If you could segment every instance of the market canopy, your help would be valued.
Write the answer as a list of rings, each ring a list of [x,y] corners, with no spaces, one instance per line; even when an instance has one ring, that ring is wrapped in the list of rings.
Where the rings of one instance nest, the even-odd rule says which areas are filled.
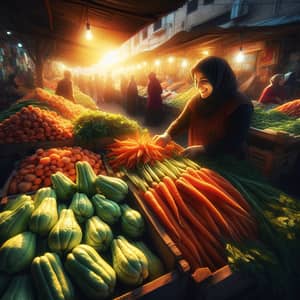
[[[26,46],[26,42],[33,39],[45,40],[48,47],[43,46],[42,51],[48,51],[50,48],[55,57],[60,58],[72,64],[88,65],[97,62],[102,54],[114,48],[118,47],[131,36],[146,26],[154,22],[164,15],[176,9],[186,2],[182,0],[163,1],[159,0],[144,1],[136,0],[121,1],[113,0],[90,0],[86,1],[80,0],[43,0],[45,1],[33,0],[21,1],[15,0],[5,1],[1,1],[0,8],[0,27],[3,32],[8,30],[24,41]],[[84,34],[87,23],[89,23],[94,37],[92,41],[85,41]]]

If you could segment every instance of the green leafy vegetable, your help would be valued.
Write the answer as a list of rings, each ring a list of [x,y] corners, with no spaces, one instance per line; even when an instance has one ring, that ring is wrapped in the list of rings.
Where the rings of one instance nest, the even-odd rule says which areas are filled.
[[[280,112],[272,110],[264,110],[263,108],[256,106],[254,112],[251,125],[252,126],[259,129],[272,129],[276,131],[284,131],[293,135],[300,135],[300,118],[296,119],[288,116]]]
[[[99,111],[83,113],[75,122],[74,127],[74,132],[75,136],[83,140],[89,140],[95,138],[112,137],[114,138],[122,135],[133,134],[143,129],[140,126],[136,121],[129,119],[124,116],[120,114],[116,114]]]

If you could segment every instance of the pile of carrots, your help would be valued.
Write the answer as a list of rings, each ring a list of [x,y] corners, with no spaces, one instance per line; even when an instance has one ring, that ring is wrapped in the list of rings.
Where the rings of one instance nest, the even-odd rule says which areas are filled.
[[[256,239],[257,235],[257,225],[251,214],[250,206],[244,198],[234,186],[220,175],[212,170],[204,168],[199,169],[195,169],[188,167],[177,180],[166,176],[159,183],[155,183],[144,193],[143,198],[145,202],[158,218],[181,251],[184,257],[190,264],[193,270],[195,270],[200,267],[208,267],[213,271],[227,264],[224,243],[227,240],[240,242],[245,239]]]
[[[33,154],[22,161],[15,175],[10,182],[8,190],[8,194],[14,194],[35,191],[42,187],[51,186],[51,174],[55,173],[58,171],[62,172],[75,182],[76,178],[76,172],[75,165],[77,161],[87,161],[93,168],[96,174],[105,173],[100,155],[80,147],[65,147],[61,148],[39,149]]]
[[[147,163],[152,163],[156,161],[160,161],[166,158],[171,157],[180,153],[183,149],[181,146],[172,141],[170,142],[164,147],[156,144],[149,135],[144,135],[134,138],[129,138],[125,140],[121,140],[115,139],[114,143],[108,146],[108,152],[107,157],[110,158],[109,164],[114,170],[118,170],[123,167],[127,169],[131,169],[135,167],[139,164],[143,165]]]
[[[0,143],[10,143],[31,142],[51,140],[62,140],[72,138],[73,134],[73,126],[71,122],[63,118],[56,113],[55,112],[42,109],[31,105],[21,109],[20,111],[12,115],[0,123]]]
[[[40,88],[36,88],[35,90],[24,97],[23,100],[30,99],[36,99],[47,104],[50,108],[56,111],[62,116],[67,119],[74,119],[80,115],[81,114],[87,111],[87,109],[83,106],[79,104],[76,104],[69,100],[61,96],[56,95],[50,93],[45,90]]]
[[[296,100],[291,101],[281,105],[273,109],[275,110],[283,113],[287,115],[292,117],[296,117],[299,118],[300,116],[300,99],[296,99]]]

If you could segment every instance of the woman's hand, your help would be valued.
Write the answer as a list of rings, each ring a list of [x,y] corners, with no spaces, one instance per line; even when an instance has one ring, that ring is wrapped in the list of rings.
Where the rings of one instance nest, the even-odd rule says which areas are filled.
[[[196,146],[191,146],[184,149],[181,153],[184,157],[187,157],[191,159],[194,159],[200,156],[200,155],[205,153],[205,150],[203,146],[199,145],[194,145]]]
[[[166,146],[167,143],[171,141],[171,137],[168,133],[164,133],[161,135],[156,135],[153,137],[153,141],[158,145],[163,147]]]

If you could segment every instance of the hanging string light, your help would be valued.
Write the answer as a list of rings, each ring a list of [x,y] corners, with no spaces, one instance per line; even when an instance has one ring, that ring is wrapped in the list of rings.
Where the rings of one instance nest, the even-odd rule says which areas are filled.
[[[93,36],[92,32],[91,31],[90,24],[88,18],[88,7],[87,10],[87,14],[86,25],[86,29],[85,36],[87,40],[92,40]]]
[[[245,57],[243,50],[242,39],[242,35],[240,32],[240,48],[239,52],[236,56],[236,62],[241,63],[244,61]]]

